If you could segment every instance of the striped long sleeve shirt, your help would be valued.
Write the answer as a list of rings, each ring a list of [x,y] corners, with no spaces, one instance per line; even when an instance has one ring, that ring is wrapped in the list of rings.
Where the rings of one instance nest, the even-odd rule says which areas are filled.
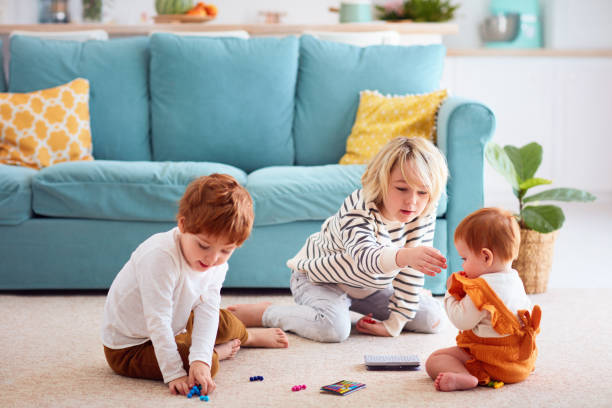
[[[409,267],[399,267],[395,262],[397,251],[403,247],[432,246],[435,227],[435,212],[430,215],[423,214],[406,223],[386,220],[373,202],[365,202],[361,188],[346,198],[339,211],[324,222],[319,232],[312,234],[298,254],[286,263],[290,268],[307,274],[310,280],[315,283],[335,283],[350,288],[380,290],[392,284],[394,292],[389,301],[390,317],[383,323],[391,335],[398,336],[406,322],[414,318],[418,309],[419,294],[424,284],[424,277],[423,273]]]

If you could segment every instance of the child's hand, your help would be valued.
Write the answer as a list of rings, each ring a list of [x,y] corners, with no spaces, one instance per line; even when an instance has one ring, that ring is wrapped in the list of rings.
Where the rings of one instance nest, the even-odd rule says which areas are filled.
[[[372,319],[372,314],[368,314],[367,316],[364,316],[357,322],[356,327],[357,330],[362,333],[367,334],[384,337],[391,337],[385,326],[380,322]]]
[[[190,388],[197,384],[201,385],[201,395],[213,394],[212,393],[216,387],[216,385],[212,378],[209,366],[205,363],[201,361],[195,361],[190,365],[189,378],[189,386]]]
[[[418,247],[402,248],[397,252],[396,259],[397,266],[403,267],[408,266],[430,276],[434,276],[442,270],[447,268],[447,263],[446,258],[442,255],[440,251],[432,247],[420,246]]]
[[[170,391],[173,395],[179,394],[183,395],[187,395],[190,389],[188,382],[188,376],[184,376],[173,380],[169,382],[168,386]]]

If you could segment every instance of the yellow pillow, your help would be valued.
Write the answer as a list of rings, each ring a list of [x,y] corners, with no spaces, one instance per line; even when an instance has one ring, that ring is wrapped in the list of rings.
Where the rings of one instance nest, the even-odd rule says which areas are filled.
[[[435,122],[438,109],[441,103],[447,96],[447,90],[441,90],[426,94],[395,96],[385,96],[376,91],[365,90],[360,93],[360,101],[354,125],[347,141],[346,154],[340,159],[340,164],[359,164],[366,163],[391,139],[399,136],[412,137],[424,137],[435,142]]]
[[[90,126],[89,103],[89,82],[81,77],[68,83],[54,88],[26,93],[0,93],[0,163],[23,166],[38,169],[60,162],[79,160],[93,160]]]

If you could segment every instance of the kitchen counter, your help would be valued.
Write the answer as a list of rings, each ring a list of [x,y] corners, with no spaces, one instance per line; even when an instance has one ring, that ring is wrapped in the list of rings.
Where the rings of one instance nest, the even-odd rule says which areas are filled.
[[[318,25],[314,24],[225,24],[203,23],[181,23],[129,25],[105,24],[40,24],[0,25],[0,35],[8,35],[15,30],[56,32],[101,29],[106,30],[110,36],[145,35],[155,31],[221,31],[244,30],[253,36],[280,35],[297,35],[305,31],[365,32],[388,30],[394,30],[403,35],[408,34],[433,34],[446,35],[458,33],[458,25],[454,23],[387,23],[382,20],[369,23],[351,23]]]
[[[147,35],[155,31],[184,31],[193,32],[246,30],[251,36],[298,35],[305,31],[364,32],[391,30],[397,31],[403,36],[414,34],[419,35],[450,35],[458,33],[458,25],[453,23],[388,23],[381,20],[369,23],[317,24],[242,24],[182,23],[129,25],[107,24],[12,24],[0,24],[0,36],[6,36],[16,30],[56,32],[104,29],[112,36]],[[559,57],[602,58],[612,57],[612,49],[522,49],[478,48],[468,49],[448,48],[447,55],[451,57]]]

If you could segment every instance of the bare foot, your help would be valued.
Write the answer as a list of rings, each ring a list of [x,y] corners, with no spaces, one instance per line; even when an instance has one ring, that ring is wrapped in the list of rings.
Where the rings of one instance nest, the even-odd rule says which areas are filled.
[[[439,391],[445,391],[462,390],[474,388],[478,385],[478,379],[470,374],[464,373],[443,372],[438,374],[438,375],[434,382],[435,388]]]
[[[236,355],[240,348],[241,342],[239,339],[234,339],[222,344],[215,345],[214,349],[217,353],[219,360],[231,359]]]
[[[287,336],[284,331],[279,328],[257,328],[255,329],[247,329],[248,335],[249,335],[248,339],[244,344],[245,347],[281,348],[287,348],[289,344]]]
[[[241,320],[246,327],[262,327],[262,318],[263,314],[267,308],[271,305],[271,302],[259,302],[261,303],[249,304],[241,304],[233,305],[226,308],[233,314],[240,320]]]

